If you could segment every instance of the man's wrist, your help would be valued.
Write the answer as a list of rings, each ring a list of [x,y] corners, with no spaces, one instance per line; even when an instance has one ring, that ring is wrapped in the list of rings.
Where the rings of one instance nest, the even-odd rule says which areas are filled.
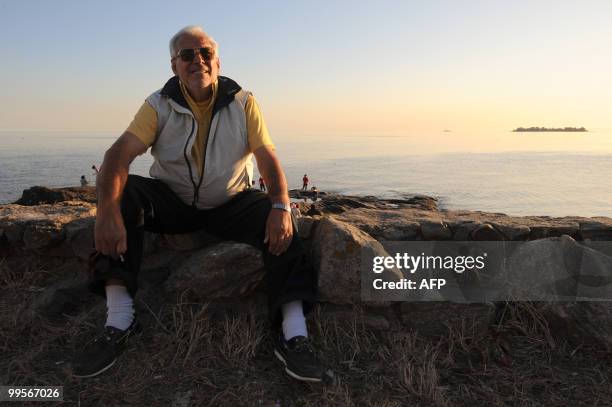
[[[275,202],[276,203],[272,203],[272,209],[278,209],[286,211],[290,213],[291,213],[291,207],[289,203]]]
[[[113,215],[119,213],[121,213],[121,208],[120,203],[112,200],[108,200],[110,201],[102,202],[98,203],[96,210],[97,215],[103,214],[101,215]]]

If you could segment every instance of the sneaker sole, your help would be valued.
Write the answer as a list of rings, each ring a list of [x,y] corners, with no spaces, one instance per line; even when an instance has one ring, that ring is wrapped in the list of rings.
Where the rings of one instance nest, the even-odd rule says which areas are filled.
[[[288,375],[297,380],[311,382],[320,382],[323,380],[319,378],[304,377],[297,374],[291,371],[287,366],[287,364],[285,360],[279,352],[278,352],[275,348],[274,353],[279,360],[285,365],[285,370]]]
[[[87,375],[82,375],[74,374],[73,372],[73,376],[79,378],[89,378],[94,377],[104,372],[112,367],[115,363],[117,359],[115,358],[112,362],[100,370],[94,373]]]

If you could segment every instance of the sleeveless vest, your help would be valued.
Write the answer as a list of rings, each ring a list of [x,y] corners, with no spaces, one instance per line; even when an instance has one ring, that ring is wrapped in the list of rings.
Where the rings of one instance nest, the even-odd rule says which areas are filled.
[[[198,124],[180,89],[179,79],[175,76],[169,80],[163,88],[148,97],[147,101],[157,113],[158,123],[157,136],[151,150],[154,160],[150,170],[151,177],[161,180],[171,188],[183,202],[198,209],[209,209],[219,206],[228,201],[236,194],[250,186],[253,175],[252,154],[249,149],[245,111],[245,106],[249,93],[232,80],[223,76],[218,77],[217,97],[213,109],[212,118],[207,140],[203,152],[203,172],[197,167],[191,153],[198,131]]]

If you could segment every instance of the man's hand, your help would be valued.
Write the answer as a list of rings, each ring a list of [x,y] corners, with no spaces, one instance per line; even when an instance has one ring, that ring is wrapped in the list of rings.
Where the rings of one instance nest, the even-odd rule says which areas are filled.
[[[289,205],[290,202],[287,190],[287,183],[279,161],[272,146],[264,145],[255,150],[254,154],[257,161],[258,168],[264,180],[268,190],[267,194],[271,202]],[[290,212],[280,209],[272,208],[269,214],[266,225],[264,244],[268,243],[268,249],[271,254],[279,256],[286,251],[292,241],[293,235],[293,226]]]
[[[120,208],[122,195],[128,178],[129,166],[133,159],[147,150],[147,146],[134,135],[126,131],[111,147],[106,153],[96,181],[98,199],[96,221],[94,231],[95,249],[103,254],[116,258],[127,251],[127,240],[126,231]]]
[[[126,252],[127,248],[127,235],[121,213],[119,210],[97,212],[94,231],[95,245],[96,250],[115,259]]]
[[[264,244],[268,242],[268,249],[271,254],[278,256],[285,252],[288,248],[292,241],[293,235],[293,228],[291,214],[286,211],[278,209],[271,209],[267,220]]]

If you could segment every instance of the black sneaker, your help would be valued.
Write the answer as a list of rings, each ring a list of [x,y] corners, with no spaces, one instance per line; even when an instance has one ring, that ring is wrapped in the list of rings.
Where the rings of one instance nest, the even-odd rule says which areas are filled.
[[[124,331],[110,326],[104,326],[104,332],[85,345],[84,349],[78,354],[73,363],[73,376],[80,378],[87,378],[96,376],[113,366],[117,359],[125,350],[129,337],[133,335],[140,328],[135,318],[129,328]]]
[[[280,334],[276,343],[274,351],[276,356],[285,366],[285,371],[292,377],[298,380],[314,382],[321,382],[324,375],[324,368],[315,356],[313,348],[308,338],[301,336],[294,337],[288,341],[285,340],[282,334]]]

